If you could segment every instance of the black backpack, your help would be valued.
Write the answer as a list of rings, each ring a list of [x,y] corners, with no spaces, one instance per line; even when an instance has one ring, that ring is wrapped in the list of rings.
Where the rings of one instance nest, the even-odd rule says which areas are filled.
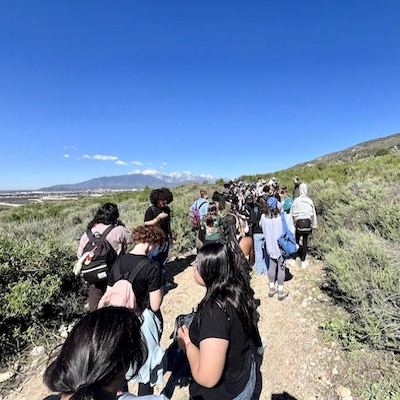
[[[110,270],[117,257],[117,253],[106,238],[108,234],[115,226],[111,224],[101,235],[98,231],[93,233],[89,228],[86,233],[89,240],[85,246],[82,254],[88,253],[83,263],[82,264],[81,273],[83,277],[89,284],[93,284],[108,280]]]

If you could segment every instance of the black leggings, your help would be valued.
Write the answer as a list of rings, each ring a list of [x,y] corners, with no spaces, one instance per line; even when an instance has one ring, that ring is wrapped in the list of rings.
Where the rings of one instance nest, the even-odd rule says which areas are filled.
[[[309,234],[310,236],[311,231],[309,232],[299,232],[296,228],[295,238],[296,236],[296,242],[299,246],[298,252],[297,253],[301,260],[301,261],[305,261],[307,253],[308,239]],[[302,238],[302,244],[300,247],[300,238]]]

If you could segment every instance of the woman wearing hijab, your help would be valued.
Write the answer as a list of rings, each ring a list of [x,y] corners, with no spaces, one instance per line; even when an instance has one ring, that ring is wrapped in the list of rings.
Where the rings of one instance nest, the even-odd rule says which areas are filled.
[[[296,237],[296,241],[299,246],[298,254],[301,260],[301,267],[306,268],[308,264],[308,261],[306,261],[308,238],[311,233],[317,226],[317,217],[313,201],[307,196],[308,192],[307,186],[304,182],[299,185],[299,197],[295,198],[292,204],[290,213],[293,219],[296,229],[295,235]]]

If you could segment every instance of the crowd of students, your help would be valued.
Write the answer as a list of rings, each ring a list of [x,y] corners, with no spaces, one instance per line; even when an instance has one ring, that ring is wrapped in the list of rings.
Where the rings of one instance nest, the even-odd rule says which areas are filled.
[[[233,215],[236,220],[236,236],[241,248],[245,255],[255,267],[257,275],[268,273],[270,260],[279,258],[280,252],[276,245],[276,241],[281,225],[275,222],[276,229],[272,229],[269,219],[274,219],[282,213],[287,214],[286,219],[289,227],[296,236],[296,240],[299,246],[298,256],[302,267],[306,268],[308,264],[306,260],[308,237],[317,226],[317,218],[313,201],[308,196],[308,189],[306,184],[301,182],[298,177],[293,178],[293,190],[291,196],[286,185],[280,186],[273,176],[268,182],[260,178],[255,182],[250,184],[242,181],[226,183],[221,193],[213,192],[212,201],[208,201],[208,194],[205,190],[200,190],[200,198],[193,203],[190,208],[196,208],[200,204],[199,210],[202,220],[199,232],[196,239],[196,246],[198,250],[203,244],[218,241],[224,218],[228,215]],[[296,265],[294,258],[288,262],[291,267]]]
[[[196,319],[189,327],[183,326],[178,331],[178,345],[186,354],[192,378],[189,390],[191,400],[214,399],[250,399],[255,387],[255,356],[263,354],[265,342],[259,334],[257,304],[250,282],[250,275],[254,265],[256,275],[267,274],[269,279],[269,296],[284,300],[289,294],[284,290],[285,264],[276,240],[282,232],[281,213],[297,239],[302,268],[307,266],[307,238],[317,223],[314,204],[307,194],[307,186],[295,177],[293,196],[289,196],[287,187],[280,188],[274,177],[268,183],[260,179],[255,183],[233,182],[225,184],[222,192],[214,192],[210,201],[206,190],[201,190],[199,198],[189,208],[199,210],[201,221],[196,237],[197,256],[193,266],[193,275],[196,283],[206,288],[206,294],[197,307]],[[169,204],[174,200],[169,188],[154,189],[150,196],[151,206],[146,210],[143,224],[131,232],[120,221],[116,204],[107,203],[100,208],[88,227],[93,231],[107,232],[106,238],[120,256],[107,281],[89,285],[89,297],[90,313],[77,324],[65,343],[59,355],[45,372],[45,384],[59,395],[48,398],[93,400],[133,398],[127,391],[127,380],[139,383],[138,397],[145,399],[167,398],[153,395],[154,384],[161,383],[163,375],[162,360],[164,352],[160,346],[163,322],[161,308],[165,286],[164,273],[170,242],[176,239],[172,236]],[[86,232],[79,241],[77,256],[82,259],[82,252],[89,239]],[[132,293],[121,297],[121,281],[129,286]],[[123,253],[130,242],[135,245],[127,255]],[[109,225],[116,227],[107,233]]]

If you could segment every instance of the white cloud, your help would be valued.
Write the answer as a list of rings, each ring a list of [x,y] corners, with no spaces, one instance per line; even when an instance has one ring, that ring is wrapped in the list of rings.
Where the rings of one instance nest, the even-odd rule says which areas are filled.
[[[127,165],[129,164],[121,160],[119,160],[115,162],[115,164],[120,165]]]
[[[113,161],[118,160],[118,157],[114,156],[100,155],[95,155],[91,158],[98,160],[105,161]]]
[[[142,166],[144,164],[138,161],[132,161],[131,164]]]
[[[76,146],[63,146],[63,149],[76,149]]]
[[[117,161],[118,159],[118,157],[116,156],[98,155],[90,156],[84,153],[83,158],[90,159],[92,159],[104,161]]]
[[[64,158],[68,158],[71,156],[68,154],[64,154],[63,156]]]
[[[162,163],[163,167],[164,166],[168,164],[165,162]]]

